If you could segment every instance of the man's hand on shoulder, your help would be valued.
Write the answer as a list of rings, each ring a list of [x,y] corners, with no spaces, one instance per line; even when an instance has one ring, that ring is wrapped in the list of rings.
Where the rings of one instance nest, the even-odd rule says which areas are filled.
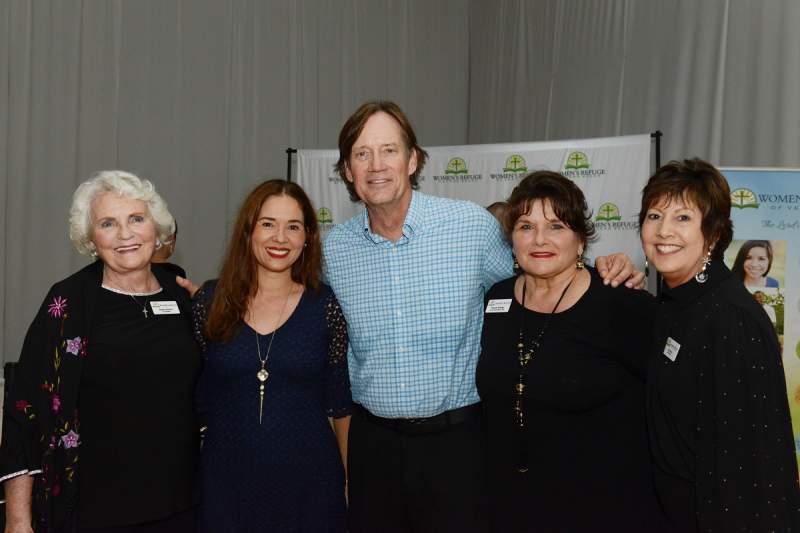
[[[623,283],[629,288],[640,289],[645,289],[646,277],[644,273],[636,269],[628,256],[622,252],[605,256],[596,257],[595,266],[605,285],[610,285],[616,287]]]
[[[176,276],[176,280],[177,284],[189,292],[189,296],[193,298],[196,293],[200,287],[189,280],[189,279],[178,276]]]

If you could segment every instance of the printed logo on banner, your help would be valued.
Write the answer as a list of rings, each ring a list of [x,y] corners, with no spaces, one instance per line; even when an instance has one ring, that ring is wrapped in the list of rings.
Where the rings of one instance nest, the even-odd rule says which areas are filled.
[[[638,220],[631,216],[632,220],[624,220],[617,205],[611,202],[607,202],[600,205],[595,218],[595,227],[597,230],[610,231],[621,231],[634,230],[638,229]]]
[[[464,159],[459,157],[454,157],[449,160],[444,170],[444,175],[434,175],[433,178],[435,182],[472,182],[479,181],[483,178],[481,174],[470,174],[468,167]]]
[[[748,208],[758,208],[759,206],[755,193],[749,189],[745,188],[738,188],[731,192],[732,207],[741,209]]]
[[[451,159],[448,163],[444,172],[447,175],[453,174],[451,175],[468,174],[468,169],[466,163],[462,158],[455,157]]]
[[[502,173],[490,173],[490,178],[494,180],[503,181],[509,181],[518,180],[521,174],[528,171],[527,164],[524,158],[518,154],[512,154],[505,160],[505,164],[502,170]]]
[[[576,151],[569,152],[569,154],[564,164],[562,173],[567,177],[571,178],[584,177],[594,177],[604,175],[606,174],[606,169],[593,169],[588,157],[584,152]]]
[[[787,193],[761,192],[756,192],[747,188],[738,188],[731,192],[731,196],[732,206],[739,209],[754,208],[758,209],[762,207],[774,211],[800,211],[800,194]]]
[[[334,225],[334,221],[331,210],[326,207],[322,207],[317,210],[317,220],[320,226],[320,230],[324,232],[330,229]]]
[[[521,155],[513,154],[507,158],[502,172],[510,172],[515,173],[526,172],[527,168],[525,159]]]
[[[620,213],[618,208],[615,204],[611,203],[603,203],[598,210],[598,214],[595,220],[598,221],[610,222],[613,221],[620,221],[621,219]]]

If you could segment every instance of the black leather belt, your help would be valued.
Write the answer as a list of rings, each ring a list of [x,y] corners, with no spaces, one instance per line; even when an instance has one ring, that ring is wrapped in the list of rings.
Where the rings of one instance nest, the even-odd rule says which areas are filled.
[[[436,416],[421,418],[385,418],[374,415],[361,405],[355,404],[357,414],[374,423],[407,434],[423,434],[440,432],[465,422],[470,419],[480,417],[482,410],[481,403],[471,405],[444,412]]]

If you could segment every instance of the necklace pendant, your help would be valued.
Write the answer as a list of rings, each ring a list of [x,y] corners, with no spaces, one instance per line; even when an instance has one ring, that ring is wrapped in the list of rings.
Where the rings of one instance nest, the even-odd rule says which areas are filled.
[[[257,372],[256,376],[259,382],[263,383],[268,379],[269,375],[269,373],[263,368]]]
[[[263,379],[262,382],[260,386],[259,387],[259,425],[261,424],[262,420],[263,410],[263,406],[264,390]]]
[[[145,318],[148,318],[148,312],[146,308],[147,307],[143,307],[142,311]]]

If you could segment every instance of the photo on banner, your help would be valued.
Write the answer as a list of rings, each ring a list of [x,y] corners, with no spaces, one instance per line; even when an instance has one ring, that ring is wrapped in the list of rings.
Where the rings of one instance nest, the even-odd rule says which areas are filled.
[[[800,169],[767,169],[723,168],[722,171],[730,185],[732,201],[732,218],[734,225],[734,238],[725,255],[725,262],[758,302],[774,325],[781,347],[796,450],[800,450]]]

